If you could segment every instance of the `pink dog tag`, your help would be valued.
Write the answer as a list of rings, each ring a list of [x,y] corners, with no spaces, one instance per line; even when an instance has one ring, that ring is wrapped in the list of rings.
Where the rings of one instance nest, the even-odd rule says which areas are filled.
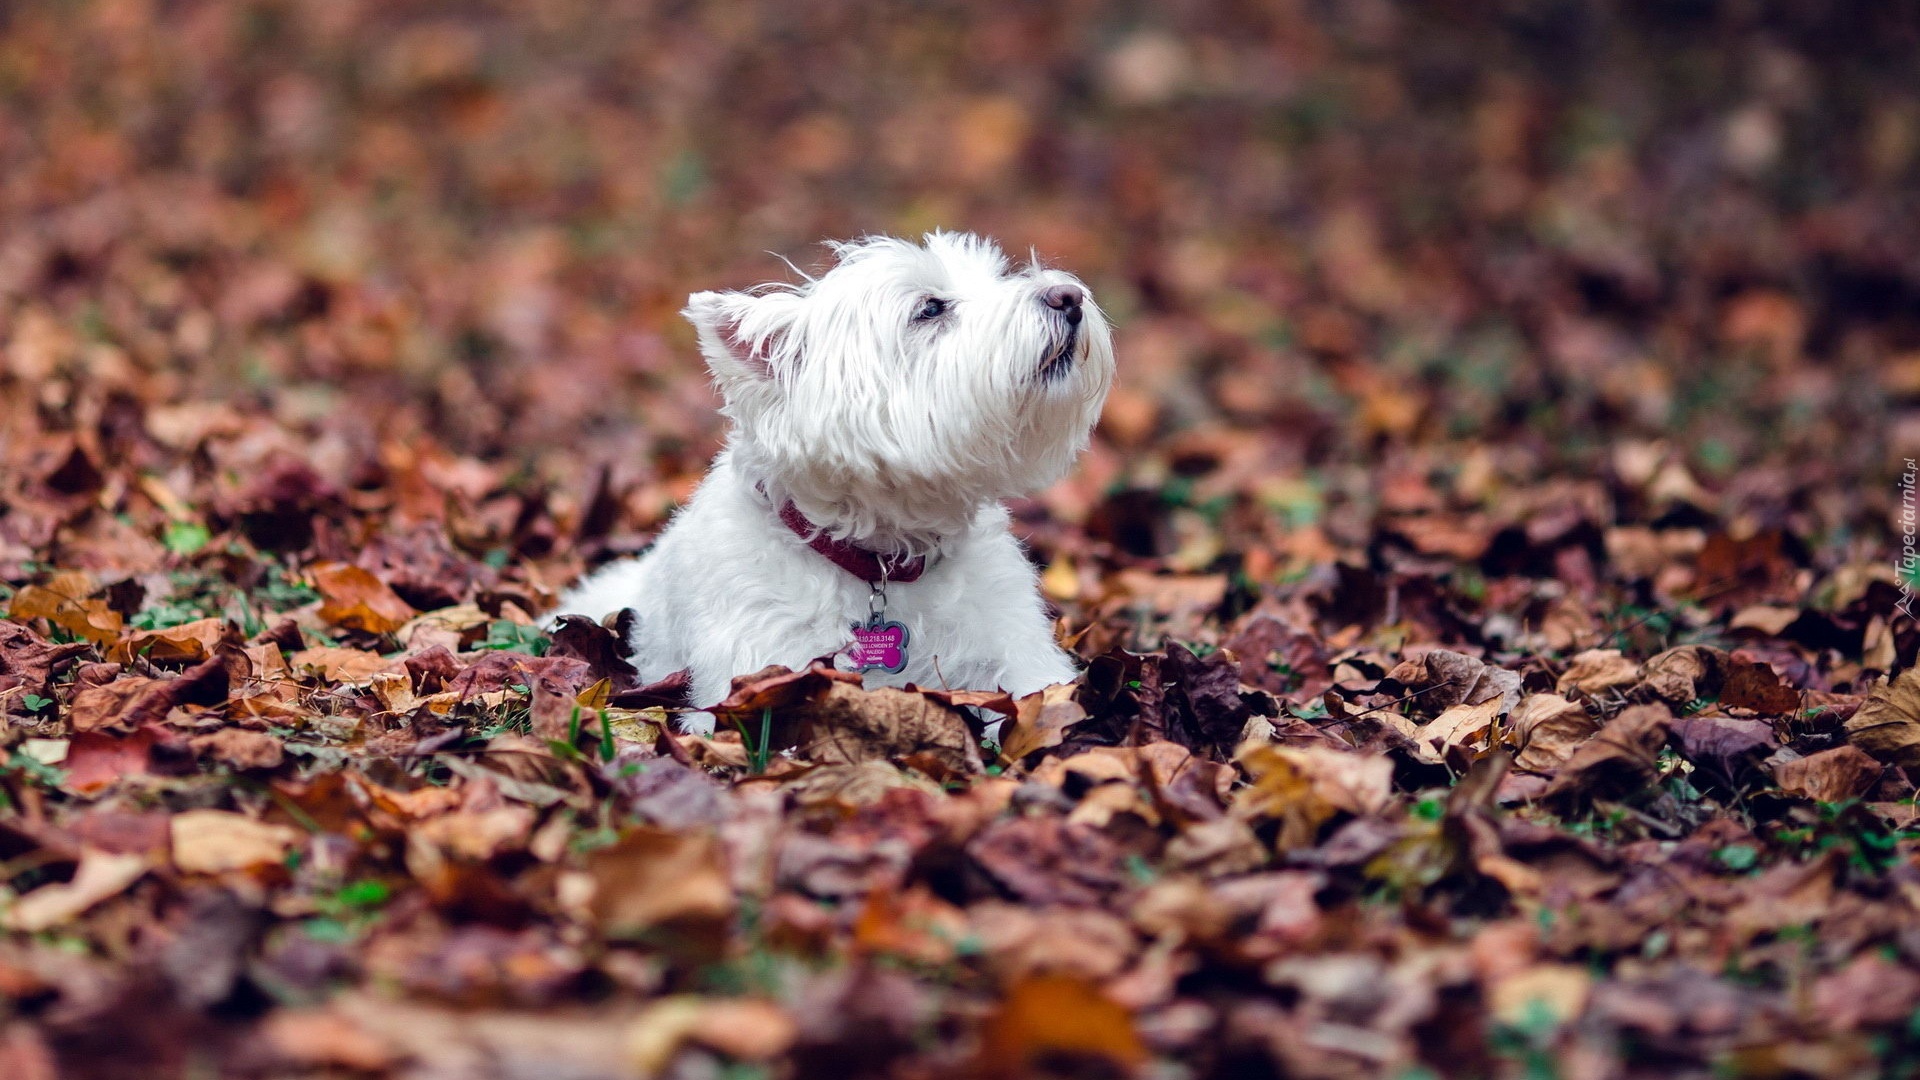
[[[851,627],[853,641],[844,649],[853,669],[863,673],[874,669],[896,674],[906,666],[907,654],[908,629],[897,621],[880,621],[877,615],[865,625],[855,624]]]

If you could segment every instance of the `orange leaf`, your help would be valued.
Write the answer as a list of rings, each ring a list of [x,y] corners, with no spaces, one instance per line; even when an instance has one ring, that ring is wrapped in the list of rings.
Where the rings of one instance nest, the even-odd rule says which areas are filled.
[[[372,573],[360,567],[338,563],[325,563],[312,569],[314,582],[324,601],[318,613],[321,619],[331,624],[378,634],[392,633],[416,615],[415,610]]]
[[[1082,979],[1061,975],[1040,975],[1015,983],[1000,1008],[984,1025],[977,1074],[997,1076],[1026,1076],[1037,1059],[1065,1056],[1100,1059],[1129,1070],[1145,1059],[1146,1051],[1125,1008],[1102,994],[1096,986]]]
[[[55,580],[46,586],[30,585],[22,588],[9,603],[8,617],[17,621],[39,617],[77,637],[102,645],[109,645],[117,639],[123,625],[122,616],[109,608],[105,600],[85,598],[94,586],[90,579],[77,574],[60,574],[56,579],[76,579],[71,581]]]

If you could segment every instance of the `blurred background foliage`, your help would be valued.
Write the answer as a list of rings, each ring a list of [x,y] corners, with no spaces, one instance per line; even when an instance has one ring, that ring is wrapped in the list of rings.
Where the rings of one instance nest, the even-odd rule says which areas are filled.
[[[1920,445],[1919,19],[1910,5],[1848,0],[1638,0],[866,3],[361,2],[357,0],[63,0],[0,7],[0,387],[50,413],[111,410],[116,392],[145,401],[234,400],[311,430],[310,455],[343,471],[384,440],[427,441],[577,489],[595,461],[682,493],[721,435],[679,307],[688,291],[788,276],[770,252],[818,266],[820,238],[952,228],[983,232],[1084,275],[1119,322],[1123,376],[1088,470],[1100,484],[1171,482],[1226,470],[1283,516],[1316,517],[1324,500],[1376,498],[1364,466],[1454,477],[1468,495],[1566,469],[1682,470],[1678,481],[1727,490],[1761,518],[1832,538],[1892,500],[1894,443]]]

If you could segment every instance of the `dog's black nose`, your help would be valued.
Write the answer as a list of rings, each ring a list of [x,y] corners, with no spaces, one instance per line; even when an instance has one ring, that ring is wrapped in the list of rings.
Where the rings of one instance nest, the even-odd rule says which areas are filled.
[[[1056,285],[1046,288],[1040,295],[1045,306],[1061,312],[1070,324],[1076,324],[1081,320],[1084,292],[1076,285]]]

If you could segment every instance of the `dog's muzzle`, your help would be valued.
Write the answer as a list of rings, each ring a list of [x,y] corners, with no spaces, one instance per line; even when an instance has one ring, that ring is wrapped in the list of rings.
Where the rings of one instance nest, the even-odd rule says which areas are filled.
[[[1063,339],[1043,357],[1039,370],[1039,376],[1043,382],[1050,382],[1063,376],[1070,371],[1078,351],[1079,339],[1079,328],[1077,324],[1069,326]]]
[[[1066,324],[1064,337],[1043,359],[1040,368],[1040,375],[1043,381],[1050,381],[1069,370],[1074,360],[1079,342],[1079,330],[1083,318],[1084,290],[1077,285],[1061,284],[1047,287],[1040,294],[1039,300],[1055,313],[1055,317]]]

